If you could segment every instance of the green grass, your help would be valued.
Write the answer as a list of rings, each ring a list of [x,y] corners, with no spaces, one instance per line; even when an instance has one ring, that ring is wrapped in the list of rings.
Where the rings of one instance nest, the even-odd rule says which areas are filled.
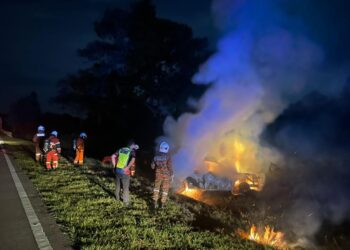
[[[149,183],[141,177],[133,179],[131,185],[131,207],[126,210],[121,202],[116,201],[112,195],[114,191],[114,181],[107,168],[100,165],[97,161],[91,160],[89,166],[81,169],[75,168],[64,157],[60,162],[61,166],[55,171],[47,171],[33,160],[31,153],[31,145],[14,139],[16,143],[8,144],[7,147],[13,155],[17,163],[27,174],[40,194],[49,211],[55,218],[64,233],[68,234],[74,248],[79,249],[263,249],[267,248],[236,236],[228,230],[217,228],[210,230],[198,225],[198,214],[204,208],[194,202],[188,207],[186,202],[182,203],[177,199],[172,199],[168,204],[167,208],[155,213],[150,208],[151,193]],[[237,218],[231,217],[226,218],[216,213],[207,212],[208,220],[216,220],[225,227],[225,224],[237,223]]]

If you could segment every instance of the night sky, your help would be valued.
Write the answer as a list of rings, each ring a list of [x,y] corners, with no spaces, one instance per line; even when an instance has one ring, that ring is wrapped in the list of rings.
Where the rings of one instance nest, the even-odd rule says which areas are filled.
[[[0,48],[0,112],[7,111],[10,105],[20,97],[28,94],[33,90],[37,92],[44,111],[55,110],[55,106],[48,100],[55,95],[57,81],[63,78],[69,73],[73,73],[78,69],[87,66],[86,62],[77,55],[77,50],[84,47],[87,43],[95,39],[93,28],[93,22],[101,17],[106,8],[115,7],[127,8],[132,1],[122,0],[6,0],[0,2],[0,27],[1,31]],[[327,0],[302,0],[293,2],[292,6],[288,8],[291,14],[299,17],[304,27],[314,40],[322,46],[325,51],[327,61],[334,65],[347,64],[350,57],[350,18],[348,14],[350,7],[350,1],[344,0],[331,1]],[[154,0],[158,16],[188,24],[193,28],[196,35],[208,37],[213,48],[221,31],[216,30],[211,15],[211,0]]]
[[[86,61],[78,56],[77,50],[84,47],[89,42],[96,38],[93,28],[93,23],[102,16],[106,8],[116,7],[127,8],[134,1],[120,0],[73,0],[6,0],[0,2],[0,28],[1,32],[0,47],[0,87],[0,112],[6,112],[11,104],[20,97],[28,94],[34,90],[39,94],[39,100],[44,111],[51,110],[57,110],[54,104],[49,101],[55,94],[57,82],[68,74],[88,65]],[[202,0],[198,6],[198,1],[179,0],[175,1],[169,0],[156,0],[152,2],[157,6],[157,16],[188,24],[194,29],[195,35],[208,37],[215,45],[216,33],[211,17],[211,0]]]

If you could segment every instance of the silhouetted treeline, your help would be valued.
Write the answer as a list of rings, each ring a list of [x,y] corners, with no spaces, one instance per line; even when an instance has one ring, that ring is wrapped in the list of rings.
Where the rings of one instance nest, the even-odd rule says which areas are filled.
[[[51,131],[56,130],[59,132],[59,136],[65,138],[71,138],[76,136],[86,127],[83,119],[67,114],[49,113],[42,113],[36,92],[32,92],[31,94],[21,97],[11,105],[9,113],[1,115],[3,122],[3,128],[12,132],[15,137],[31,140],[33,136],[36,132],[39,125],[43,125],[45,128],[48,136]]]
[[[176,116],[185,111],[192,111],[187,104],[188,97],[198,97],[204,92],[205,87],[191,84],[191,78],[198,68],[199,64],[209,56],[206,39],[194,37],[191,27],[168,20],[158,18],[154,7],[150,1],[144,0],[131,5],[129,10],[113,9],[106,11],[101,19],[95,23],[94,27],[98,39],[90,43],[83,49],[79,50],[80,56],[90,61],[91,66],[67,77],[60,81],[58,86],[59,90],[55,100],[58,103],[67,108],[81,113],[81,117],[85,117],[84,130],[89,132],[89,142],[95,145],[94,151],[100,155],[108,153],[126,143],[129,139],[133,138],[142,146],[152,145],[155,138],[162,133],[162,125],[165,117],[169,115]]]
[[[0,113],[1,120],[2,124],[1,123],[2,129],[9,131],[11,131],[11,127],[8,121],[8,114],[2,113]]]
[[[40,105],[38,101],[37,95],[34,91],[32,93],[19,99],[11,105],[10,110],[7,121],[10,124],[11,130],[14,136],[22,137],[29,139],[33,134],[36,129],[36,124],[40,121],[41,111]]]

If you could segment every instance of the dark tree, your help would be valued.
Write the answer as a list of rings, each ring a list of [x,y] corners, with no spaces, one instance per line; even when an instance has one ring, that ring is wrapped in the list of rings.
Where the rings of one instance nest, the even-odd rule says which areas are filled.
[[[157,17],[154,6],[148,0],[144,0],[132,5],[129,11],[114,9],[106,11],[102,19],[95,23],[95,31],[99,39],[92,42],[78,52],[81,56],[92,62],[92,66],[62,80],[59,84],[59,93],[55,100],[66,106],[75,108],[88,116],[89,124],[98,130],[102,130],[114,135],[120,136],[123,140],[128,137],[141,138],[146,141],[152,141],[156,131],[160,132],[161,125],[165,116],[170,115],[176,116],[186,110],[186,102],[189,96],[197,97],[204,91],[204,87],[191,85],[191,78],[196,71],[200,63],[204,61],[208,55],[206,39],[195,38],[190,27]],[[114,131],[123,131],[118,133]]]
[[[41,113],[40,105],[37,98],[37,93],[33,92],[29,95],[21,98],[14,103],[10,108],[9,118],[11,126],[15,135],[20,137],[31,138],[36,131],[36,127],[40,117]]]

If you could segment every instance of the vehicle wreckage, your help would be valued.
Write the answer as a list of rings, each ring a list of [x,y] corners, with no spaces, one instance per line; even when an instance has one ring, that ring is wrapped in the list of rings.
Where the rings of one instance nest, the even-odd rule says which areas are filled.
[[[201,171],[195,170],[193,174],[187,177],[183,182],[179,192],[181,193],[185,193],[184,191],[190,190],[213,191],[228,191],[235,195],[245,194],[250,191],[261,191],[263,187],[265,180],[265,174],[245,173],[240,173],[233,171],[228,175],[223,176],[217,173],[212,169],[219,169],[220,165],[218,162],[210,160],[205,160],[205,165],[210,167],[205,168],[208,171]]]

